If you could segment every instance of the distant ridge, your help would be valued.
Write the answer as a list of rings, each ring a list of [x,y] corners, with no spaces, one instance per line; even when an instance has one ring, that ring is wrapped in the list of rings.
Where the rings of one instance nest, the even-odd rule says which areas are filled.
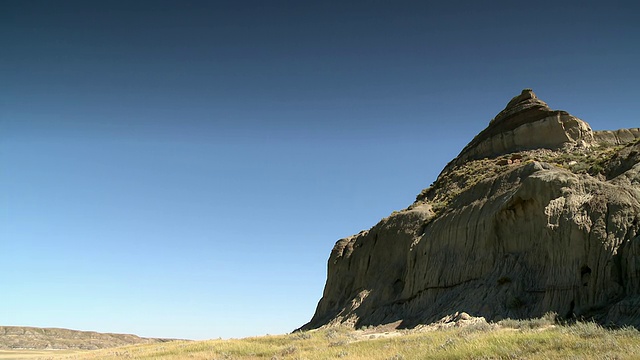
[[[0,326],[0,349],[18,349],[39,350],[43,349],[52,350],[77,349],[84,350],[91,350],[139,344],[146,344],[172,341],[176,339],[145,338],[129,334],[102,333],[90,331],[81,331],[58,328],[44,328],[13,326]]]

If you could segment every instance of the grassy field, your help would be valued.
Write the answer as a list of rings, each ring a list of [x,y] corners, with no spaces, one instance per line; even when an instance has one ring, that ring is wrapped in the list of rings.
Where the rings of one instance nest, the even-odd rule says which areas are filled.
[[[0,350],[0,360],[7,360],[30,359],[39,359],[46,358],[50,357],[54,355],[67,355],[77,353],[81,350]]]
[[[180,341],[158,344],[141,345],[76,353],[68,355],[52,353],[43,358],[54,359],[270,359],[421,359],[640,359],[640,332],[633,328],[608,330],[592,323],[577,323],[572,325],[558,326],[535,320],[523,321],[508,320],[497,324],[482,324],[429,331],[406,330],[402,331],[380,332],[375,329],[353,331],[345,328],[335,328],[285,335],[256,337],[236,340],[213,340],[193,342]]]

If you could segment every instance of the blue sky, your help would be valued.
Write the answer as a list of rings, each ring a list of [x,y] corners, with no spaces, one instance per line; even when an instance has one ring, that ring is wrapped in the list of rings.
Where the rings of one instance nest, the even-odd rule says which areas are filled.
[[[537,2],[321,1],[1,1],[0,10],[0,325],[59,327],[150,336],[200,339],[285,333],[309,321],[322,294],[328,257],[335,240],[369,228],[393,211],[407,207],[453,157],[523,88],[530,87],[553,108],[566,110],[590,123],[595,130],[639,127],[637,81],[640,77],[640,7],[633,2]]]

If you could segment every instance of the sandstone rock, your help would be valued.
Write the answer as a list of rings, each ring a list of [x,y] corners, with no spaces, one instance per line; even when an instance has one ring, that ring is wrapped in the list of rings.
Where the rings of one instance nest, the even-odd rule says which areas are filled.
[[[528,89],[517,97],[446,167],[432,186],[421,193],[413,205],[384,219],[369,230],[337,241],[329,259],[327,283],[313,318],[303,329],[343,323],[357,327],[397,323],[399,327],[413,327],[438,321],[449,315],[462,312],[491,321],[503,318],[534,318],[551,311],[565,317],[588,317],[604,323],[640,326],[640,143],[627,139],[635,131],[592,132],[588,124],[566,113],[553,112]],[[594,176],[578,169],[573,172],[563,165],[574,159],[591,162],[603,169]],[[519,162],[505,167],[483,157],[496,153],[508,153],[519,152],[502,160]],[[606,148],[602,144],[628,144],[624,147]]]
[[[493,157],[518,151],[540,148],[558,149],[567,144],[581,144],[588,146],[594,142],[594,136],[589,124],[563,111],[555,111],[550,109],[546,103],[538,99],[531,89],[526,89],[518,96],[514,97],[500,113],[490,122],[489,126],[474,138],[462,151],[456,160],[458,164],[471,159],[480,159],[486,157]]]
[[[464,312],[458,312],[444,317],[438,321],[428,325],[417,326],[418,330],[429,331],[438,330],[450,328],[454,327],[457,328],[482,325],[489,327],[489,325],[485,318],[481,317],[474,317]]]
[[[640,137],[640,128],[632,128],[630,129],[622,129],[614,131],[609,131],[607,130],[594,132],[594,137],[596,142],[601,143],[607,145],[617,145],[626,144],[634,141]]]

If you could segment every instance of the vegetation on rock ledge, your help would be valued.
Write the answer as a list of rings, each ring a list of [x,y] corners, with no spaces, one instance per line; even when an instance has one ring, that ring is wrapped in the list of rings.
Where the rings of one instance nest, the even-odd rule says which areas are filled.
[[[587,175],[595,177],[605,176],[605,171],[609,162],[619,156],[622,151],[640,143],[640,138],[633,142],[623,145],[614,146],[603,144],[599,144],[588,148],[580,147],[567,147],[559,150],[539,149],[518,152],[502,155],[495,158],[487,158],[476,160],[470,160],[458,165],[452,163],[446,167],[435,182],[429,187],[424,189],[417,195],[416,200],[412,206],[423,203],[430,203],[433,207],[434,212],[438,214],[445,210],[451,201],[463,192],[471,188],[480,182],[511,170],[515,166],[530,163],[535,161],[547,163],[557,167],[566,169],[577,175]]]

